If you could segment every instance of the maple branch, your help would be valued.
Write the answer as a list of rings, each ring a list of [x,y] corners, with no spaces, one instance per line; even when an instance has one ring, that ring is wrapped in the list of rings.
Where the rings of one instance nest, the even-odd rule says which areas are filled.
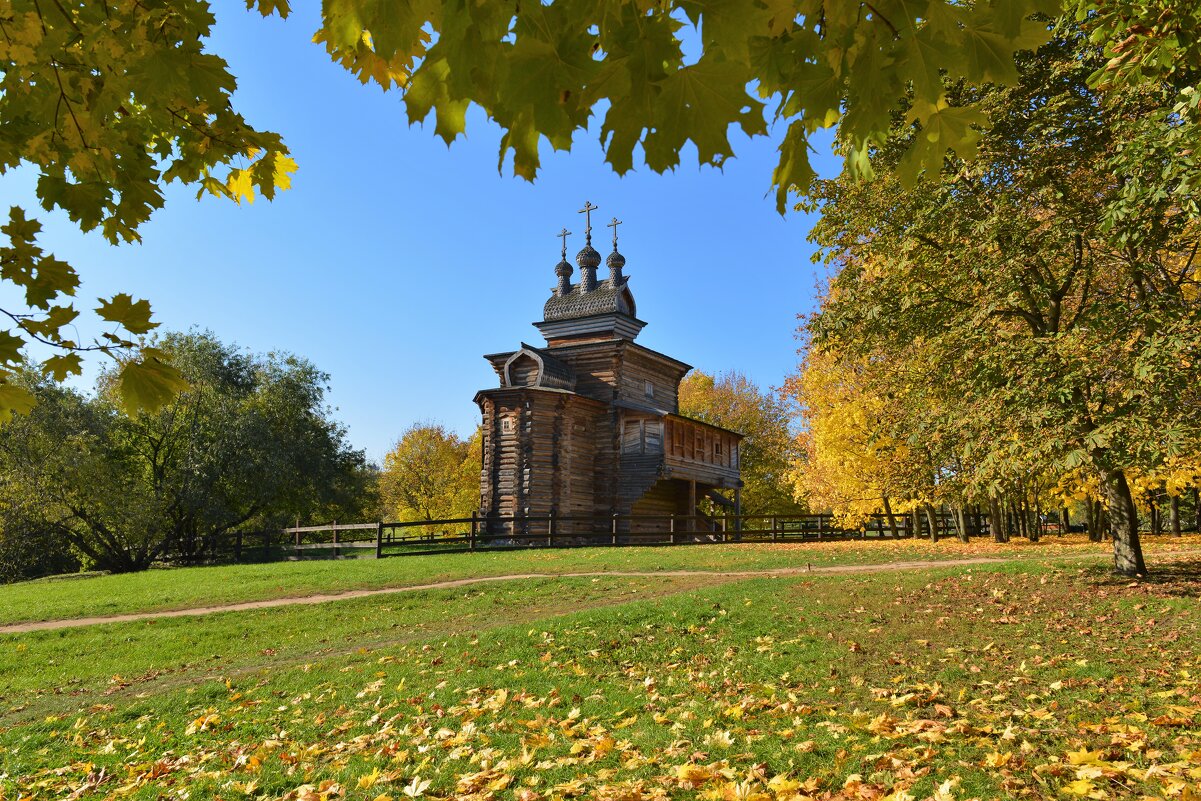
[[[59,99],[65,101],[70,115],[75,125],[82,147],[89,150],[92,149],[87,143],[83,131],[70,100],[67,96],[63,85],[59,68],[59,64],[57,60],[52,60],[51,63],[59,89],[60,94]],[[57,105],[56,108],[56,118],[55,123],[57,129]]]
[[[876,17],[885,23],[890,30],[892,31],[894,38],[901,38],[898,30],[888,18],[882,14],[870,3],[864,3],[864,6]]]
[[[49,339],[29,329],[26,324],[35,316],[31,314],[17,314],[6,309],[0,308],[0,313],[10,318],[18,327],[24,333],[34,340],[45,345],[62,350],[74,352],[87,352],[100,351],[111,355],[114,346],[97,344],[89,346],[69,345]]]

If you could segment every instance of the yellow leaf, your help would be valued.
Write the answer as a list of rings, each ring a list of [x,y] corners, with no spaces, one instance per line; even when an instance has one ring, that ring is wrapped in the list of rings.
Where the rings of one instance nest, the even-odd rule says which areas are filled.
[[[255,198],[252,172],[248,169],[235,169],[230,172],[226,182],[226,187],[234,201],[240,204],[243,199],[252,204]]]
[[[1103,752],[1099,750],[1095,751],[1090,751],[1084,749],[1074,752],[1067,752],[1066,755],[1070,765],[1104,765],[1105,763],[1102,757]]]

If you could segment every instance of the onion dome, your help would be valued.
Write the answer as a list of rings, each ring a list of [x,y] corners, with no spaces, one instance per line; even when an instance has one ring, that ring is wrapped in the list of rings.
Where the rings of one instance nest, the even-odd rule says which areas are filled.
[[[601,262],[601,255],[591,246],[590,241],[579,252],[576,257],[576,262],[581,270],[581,278],[579,289],[581,293],[592,292],[596,287],[596,270]]]
[[[606,259],[606,264],[610,270],[609,281],[609,285],[613,288],[620,288],[623,280],[622,270],[626,263],[626,258],[615,249]]]
[[[574,270],[564,257],[555,267],[555,274],[558,280],[555,292],[557,296],[562,297],[570,293],[571,289],[571,284],[570,277]]]

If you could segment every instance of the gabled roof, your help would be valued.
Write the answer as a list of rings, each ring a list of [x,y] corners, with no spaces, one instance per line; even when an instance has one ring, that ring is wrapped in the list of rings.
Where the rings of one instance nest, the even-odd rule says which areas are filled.
[[[521,348],[509,355],[504,364],[503,373],[503,386],[514,386],[510,372],[510,367],[514,362],[523,357],[530,358],[538,364],[538,370],[532,386],[573,391],[576,383],[575,371],[567,364],[540,349],[521,342]]]

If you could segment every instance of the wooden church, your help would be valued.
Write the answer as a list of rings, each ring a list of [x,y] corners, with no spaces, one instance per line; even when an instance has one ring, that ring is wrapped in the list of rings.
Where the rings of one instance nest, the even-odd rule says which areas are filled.
[[[559,235],[563,240],[561,260],[555,268],[557,283],[543,309],[543,320],[534,324],[546,342],[541,348],[523,343],[518,349],[485,356],[497,373],[500,387],[479,391],[474,398],[482,414],[481,514],[490,533],[527,531],[547,518],[562,518],[558,531],[595,532],[604,519],[617,519],[620,531],[664,530],[671,515],[684,516],[680,530],[706,525],[698,506],[706,497],[736,515],[740,502],[739,453],[741,434],[680,415],[677,388],[691,366],[634,342],[646,323],[637,318],[636,303],[623,270],[626,260],[617,250],[617,218],[612,219],[613,249],[606,260],[608,278],[597,280],[602,257],[592,246],[590,213],[597,208],[586,202],[586,243],[575,257],[580,273],[578,284],[572,282],[573,267],[567,262],[566,228]]]

